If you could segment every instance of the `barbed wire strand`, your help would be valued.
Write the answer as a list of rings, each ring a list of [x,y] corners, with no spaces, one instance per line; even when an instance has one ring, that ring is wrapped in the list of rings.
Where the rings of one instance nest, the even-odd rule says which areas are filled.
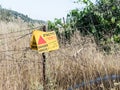
[[[32,59],[28,57],[24,57],[24,53],[23,53],[22,54],[19,58],[13,58],[15,57],[11,55],[13,55],[20,54],[18,53],[13,53],[15,54],[7,55],[5,53],[5,56],[7,56],[11,58],[13,60],[8,59],[10,60],[7,59],[7,61],[12,61],[17,63],[21,63],[19,62],[24,63],[26,62],[27,64],[28,62],[31,63],[31,62],[34,63],[42,63],[42,61],[40,61],[36,62],[36,60],[32,61],[29,59]],[[29,51],[25,49],[26,50],[22,50],[24,51],[22,52],[26,51],[25,52]],[[4,60],[6,59],[1,59],[0,62],[3,60]],[[22,61],[20,60],[25,59]],[[30,60],[27,60],[28,59]]]
[[[25,37],[28,35],[30,35],[32,32],[25,34],[21,36],[16,39],[8,41],[9,42],[11,42],[9,45]],[[1,46],[6,44],[6,42],[4,43],[2,43]]]
[[[29,30],[39,29],[43,26],[37,26],[37,27],[25,29],[21,30],[8,33],[4,33],[0,34],[0,35],[4,35],[16,33],[28,31]]]
[[[8,33],[2,34],[0,34],[0,35],[4,35],[14,33],[23,32],[28,30],[32,30],[41,28],[43,26],[37,26],[39,27],[29,28],[31,29],[26,29],[18,31]],[[90,26],[80,26],[82,27],[77,27],[77,29],[89,27],[92,27]],[[95,27],[99,27],[104,25],[105,26],[104,24],[97,24],[99,25],[94,25]],[[0,38],[0,39],[4,39],[2,38]]]

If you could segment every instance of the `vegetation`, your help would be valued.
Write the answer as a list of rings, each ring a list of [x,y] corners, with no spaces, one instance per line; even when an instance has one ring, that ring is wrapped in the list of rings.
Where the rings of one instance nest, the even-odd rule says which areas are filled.
[[[81,11],[77,9],[73,10],[68,14],[66,18],[60,19],[55,19],[55,22],[48,21],[48,30],[55,30],[59,38],[60,49],[58,50],[45,53],[46,57],[46,90],[72,90],[68,88],[73,86],[73,90],[120,90],[120,78],[116,78],[115,80],[109,80],[98,82],[94,84],[88,84],[84,87],[79,87],[79,83],[80,84],[84,82],[93,82],[90,80],[94,80],[98,77],[102,78],[108,75],[111,76],[116,75],[120,75],[120,52],[116,52],[108,55],[98,50],[98,45],[104,45],[111,43],[116,44],[114,43],[119,43],[119,15],[114,17],[109,14],[107,10],[103,11],[105,7],[109,10],[110,5],[107,3],[113,2],[108,0],[103,0],[99,1],[94,4],[90,1],[86,0],[81,1],[87,6]],[[36,51],[29,49],[31,34],[29,34],[33,31],[33,27],[31,30],[27,29],[34,25],[28,23],[30,19],[24,18],[26,19],[19,19],[25,17],[15,11],[14,15],[10,10],[9,14],[5,9],[2,8],[2,13],[0,13],[0,78],[0,90],[43,90],[43,64],[42,55]],[[118,14],[119,9],[116,10],[119,6],[119,1],[116,0],[115,7],[112,7],[113,10],[110,9],[113,13],[114,9]],[[34,24],[35,28],[41,25],[39,24]],[[15,16],[17,17],[18,23],[15,22]],[[79,88],[74,89],[74,87],[78,87]],[[76,2],[80,4],[80,1]],[[104,6],[103,10],[101,8]],[[107,46],[107,50],[109,49]],[[108,5],[108,7],[105,6]]]
[[[5,9],[1,7],[3,6],[0,6],[0,20],[8,22],[13,21],[14,23],[15,20],[20,18],[21,19],[25,22],[30,23],[40,23],[38,24],[43,23],[45,23],[45,21],[39,20],[35,20],[28,17],[28,15],[25,15],[21,13],[19,13],[16,11]]]
[[[120,1],[118,0],[97,0],[95,4],[92,3],[91,0],[79,0],[75,3],[81,3],[81,2],[86,5],[84,9],[83,10],[75,9],[70,12],[67,16],[66,23],[61,24],[60,20],[58,21],[55,20],[55,21],[52,25],[49,21],[48,24],[49,28],[56,29],[60,28],[56,26],[57,24],[63,27],[64,28],[64,32],[68,32],[63,35],[68,36],[70,36],[66,39],[70,39],[70,38],[74,33],[77,29],[79,31],[81,35],[85,36],[87,35],[91,35],[93,36],[95,40],[97,45],[100,46],[104,46],[108,44],[115,43],[120,43]],[[107,48],[109,48],[110,49],[112,47],[107,46]],[[60,31],[57,30],[57,34],[59,32],[60,34]]]
[[[71,44],[67,46],[61,44],[59,50],[50,52],[49,53],[45,53],[46,57],[46,80],[47,86],[46,84],[47,89],[45,90],[68,90],[69,87],[73,87],[77,84],[79,84],[84,81],[87,82],[90,80],[94,80],[98,77],[103,77],[106,75],[114,75],[112,74],[120,75],[120,60],[119,56],[120,52],[116,54],[108,55],[104,55],[95,49],[97,47],[93,40],[92,42],[91,38],[85,38],[81,36],[76,31],[74,35],[71,39]],[[0,45],[0,74],[1,77],[0,82],[0,90],[43,90],[43,78],[42,71],[43,73],[42,66],[42,55],[36,51],[31,50],[25,48],[28,47],[30,38],[29,35],[26,36],[17,40],[16,41],[17,38],[13,36],[19,35],[18,38],[23,36],[27,33],[29,33],[29,31],[25,31],[24,34],[19,32],[0,36],[4,38],[2,45]],[[73,89],[74,90],[120,90],[120,85],[118,82],[120,81],[118,78],[114,81],[111,80],[107,82],[101,82],[101,84],[97,83],[92,85],[91,86],[87,85],[84,87]],[[8,28],[3,28],[2,31],[7,31]],[[116,83],[118,83],[118,85],[113,85]],[[4,26],[5,27],[8,25]],[[112,89],[115,88],[117,89]]]

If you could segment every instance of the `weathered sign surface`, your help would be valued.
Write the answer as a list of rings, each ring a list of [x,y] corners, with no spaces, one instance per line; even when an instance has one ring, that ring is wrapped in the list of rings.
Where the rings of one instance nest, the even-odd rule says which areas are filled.
[[[38,50],[40,53],[47,52],[59,49],[59,46],[55,31],[45,32],[38,30],[34,30],[32,34],[32,36],[30,44],[31,49],[36,50]]]

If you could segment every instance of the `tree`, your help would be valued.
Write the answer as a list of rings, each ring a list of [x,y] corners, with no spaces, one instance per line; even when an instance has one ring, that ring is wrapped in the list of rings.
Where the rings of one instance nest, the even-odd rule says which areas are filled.
[[[78,2],[82,2],[87,5],[86,6],[82,11],[78,10],[73,10],[71,11],[69,16],[72,18],[70,18],[71,20],[69,21],[74,22],[75,27],[80,31],[82,35],[85,35],[92,34],[95,38],[97,44],[100,44],[100,41],[104,41],[107,42],[109,38],[114,38],[114,36],[119,36],[120,32],[120,15],[119,17],[120,13],[120,1],[118,0],[99,0],[94,4],[89,0],[79,0],[76,2],[80,3]],[[113,40],[116,42],[116,39]],[[118,43],[118,38],[117,41]],[[73,27],[72,25],[71,27]]]
[[[98,46],[103,46],[112,43],[120,43],[120,0],[96,0],[96,3],[94,4],[93,5],[92,0],[77,0],[76,2],[81,4],[81,1],[84,5],[85,3],[85,6],[83,10],[76,9],[69,11],[71,12],[67,14],[67,18],[66,20],[65,27],[62,26],[62,23],[61,25],[65,30],[65,32],[66,34],[64,35],[68,35],[69,34],[69,38],[68,36],[69,39],[71,35],[72,36],[76,30],[80,31],[80,34],[84,36],[89,35],[93,35],[94,39],[95,39],[96,43]],[[56,20],[54,24],[55,25],[51,24],[55,27],[57,27],[56,22]],[[67,34],[66,32],[70,32],[68,33]]]

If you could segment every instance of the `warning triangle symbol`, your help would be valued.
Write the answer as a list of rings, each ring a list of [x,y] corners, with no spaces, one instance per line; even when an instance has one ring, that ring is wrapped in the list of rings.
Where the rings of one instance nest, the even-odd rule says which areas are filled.
[[[38,45],[43,44],[47,43],[46,42],[41,35],[39,38]]]
[[[36,39],[35,41],[35,36],[33,36],[32,39],[31,44],[31,48],[37,50]]]

